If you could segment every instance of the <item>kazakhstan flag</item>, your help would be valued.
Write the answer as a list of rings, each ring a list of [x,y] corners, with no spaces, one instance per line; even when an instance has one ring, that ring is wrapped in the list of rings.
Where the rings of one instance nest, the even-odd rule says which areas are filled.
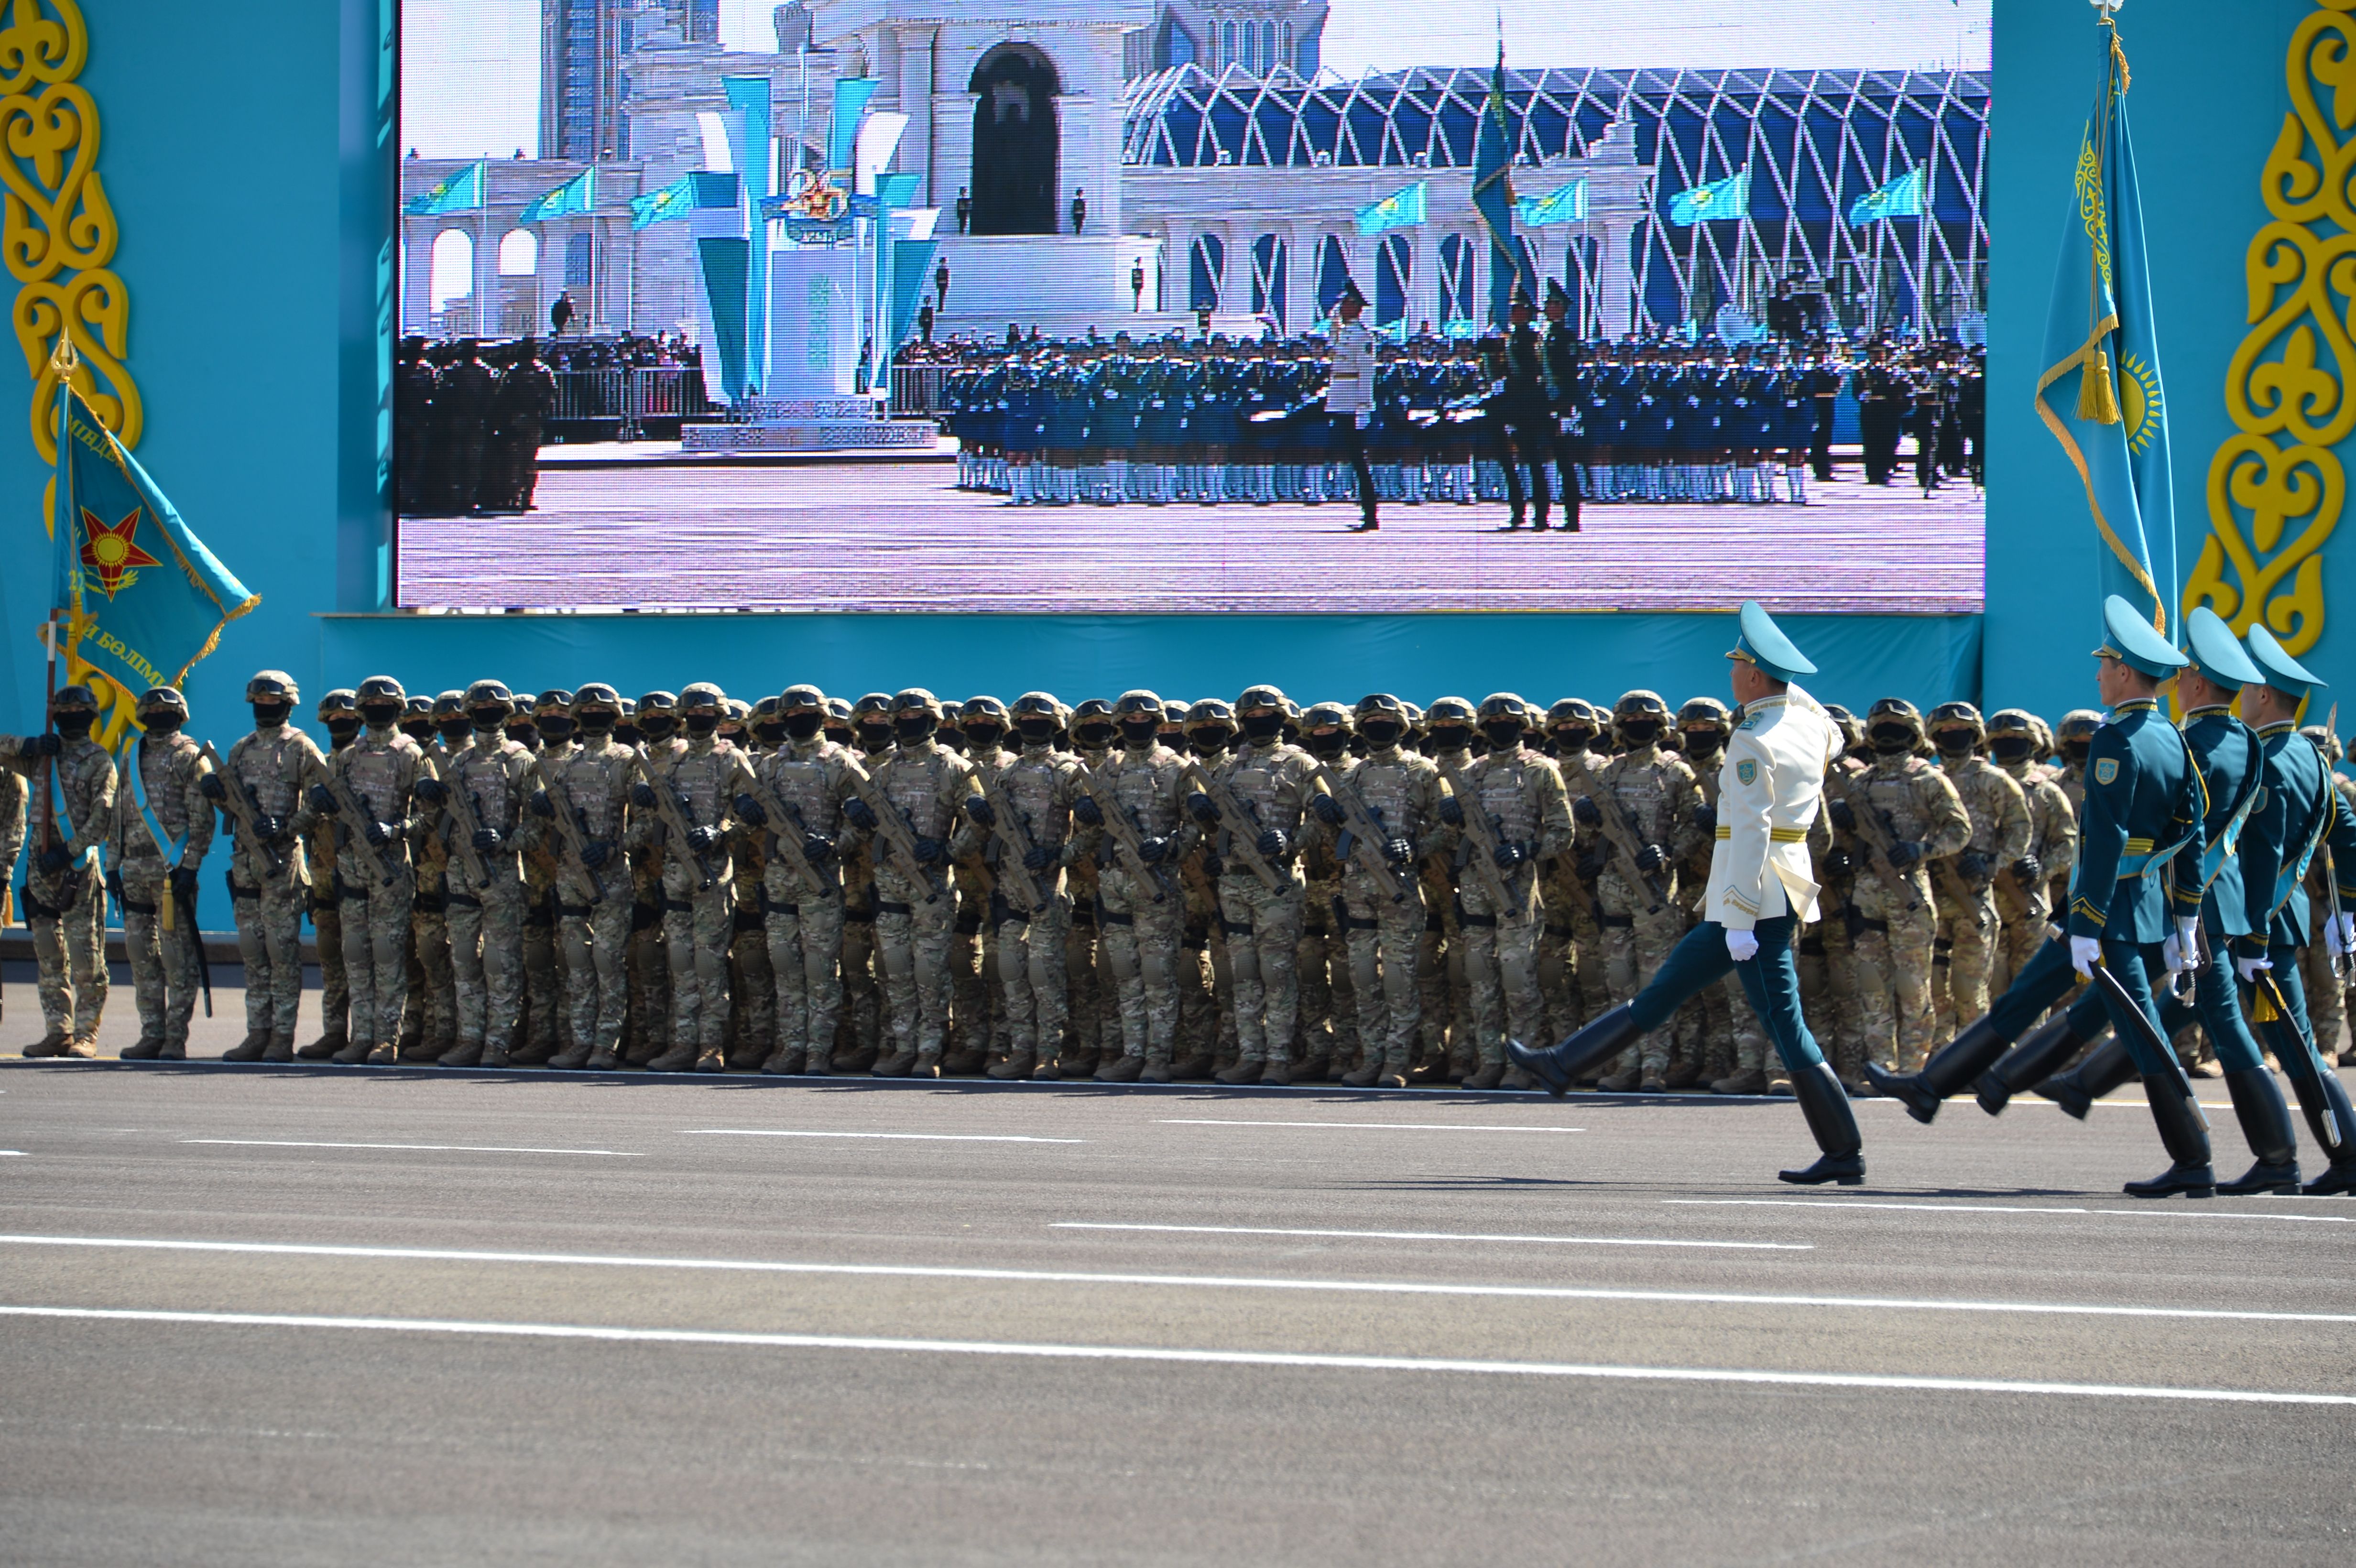
[[[225,625],[260,603],[204,546],[140,465],[68,386],[60,386],[54,547],[58,604],[69,614],[65,647],[71,656],[134,696],[154,686],[181,684],[190,667],[213,650]]]
[[[573,179],[537,198],[523,210],[518,222],[529,224],[590,211],[594,206],[596,190],[596,168],[593,165]]]
[[[1521,246],[1515,242],[1513,212],[1515,201],[1510,177],[1513,133],[1505,89],[1504,48],[1501,41],[1489,91],[1476,131],[1472,200],[1490,240],[1490,323],[1501,327],[1506,324],[1512,293],[1517,278],[1535,297],[1537,282]]]
[[[1670,223],[1686,228],[1699,222],[1743,217],[1747,212],[1750,173],[1747,167],[1734,175],[1716,182],[1690,187],[1673,197],[1668,214]]]
[[[1524,197],[1517,200],[1515,207],[1515,221],[1521,228],[1534,228],[1582,221],[1587,218],[1587,181],[1582,178],[1570,182],[1544,197]]]
[[[2102,55],[2097,97],[2083,131],[2051,302],[2035,406],[2081,479],[2099,539],[2097,599],[2116,592],[2136,607],[2164,636],[2177,590],[2171,460],[2147,273],[2144,230],[2125,104],[2129,72],[2114,27],[2106,23],[2100,29]]]
[[[1428,182],[1419,181],[1356,210],[1355,220],[1357,233],[1363,237],[1376,235],[1394,229],[1420,225],[1426,221]]]
[[[1863,227],[1884,219],[1923,216],[1924,208],[1925,170],[1921,165],[1864,195],[1852,203],[1847,215],[1850,227]]]
[[[667,219],[685,218],[695,206],[693,178],[691,174],[657,190],[631,198],[632,228],[636,230]]]
[[[486,174],[484,162],[478,161],[445,176],[427,191],[409,203],[403,209],[405,214],[412,216],[429,216],[479,209],[484,206]]]

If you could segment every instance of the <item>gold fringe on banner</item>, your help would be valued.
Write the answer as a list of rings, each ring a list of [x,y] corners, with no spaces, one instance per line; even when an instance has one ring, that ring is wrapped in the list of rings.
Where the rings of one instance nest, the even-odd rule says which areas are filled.
[[[2121,423],[2121,415],[2111,366],[2106,350],[2095,349],[2083,365],[2075,417],[2083,421],[2108,425]]]

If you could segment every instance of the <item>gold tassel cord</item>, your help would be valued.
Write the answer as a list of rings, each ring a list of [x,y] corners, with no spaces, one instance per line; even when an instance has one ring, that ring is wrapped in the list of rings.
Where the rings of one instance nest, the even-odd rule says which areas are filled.
[[[2284,1015],[2276,998],[2278,995],[2271,977],[2261,972],[2256,982],[2252,987],[2252,1003],[2249,1015],[2252,1022],[2262,1024],[2275,1021]]]
[[[2083,368],[2075,415],[2082,421],[2107,425],[2119,424],[2122,418],[2107,351],[2097,348],[2091,353]]]

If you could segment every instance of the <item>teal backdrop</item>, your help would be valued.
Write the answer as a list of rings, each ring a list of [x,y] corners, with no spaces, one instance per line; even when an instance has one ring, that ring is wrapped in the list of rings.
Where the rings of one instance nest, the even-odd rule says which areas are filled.
[[[1390,688],[1420,700],[1443,692],[1607,696],[1639,683],[1676,698],[1723,689],[1723,616],[1540,615],[1367,617],[588,616],[387,616],[389,406],[394,0],[252,0],[228,27],[210,10],[147,0],[90,0],[88,85],[102,115],[102,170],[123,234],[115,265],[130,290],[130,364],[147,409],[138,455],[215,549],[263,600],[191,681],[200,731],[232,731],[243,678],[262,665],[288,668],[309,694],[383,668],[427,690],[484,674],[534,686],[595,676],[632,689],[711,674],[746,692],[810,678],[837,690],[921,682],[950,695],[1048,685],[1069,697],[1142,683],[1191,697],[1272,677],[1304,697]],[[2075,479],[2029,408],[2047,293],[2094,67],[2091,7],[2051,0],[1997,0],[1996,75],[2007,106],[1994,144],[1988,607],[1986,616],[1800,619],[1794,634],[1826,666],[1826,696],[1858,704],[1889,691],[2061,710],[2088,701],[2094,539]],[[2264,217],[2257,176],[2284,114],[2283,49],[2309,3],[2134,0],[2121,16],[2136,81],[2130,109],[2159,269],[2154,279],[2177,459],[2181,559],[2195,561],[2207,525],[2201,482],[2226,423],[2224,368],[2244,330],[2243,252]],[[0,729],[37,724],[42,677],[36,631],[45,613],[38,502],[47,475],[18,421],[0,445],[0,485],[16,509],[0,607]],[[2315,662],[2329,677],[2342,643],[2328,619]],[[2326,599],[2345,574],[2326,552]]]

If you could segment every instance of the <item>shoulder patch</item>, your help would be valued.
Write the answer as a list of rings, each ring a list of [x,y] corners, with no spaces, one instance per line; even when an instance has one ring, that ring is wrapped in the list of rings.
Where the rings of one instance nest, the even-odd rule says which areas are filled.
[[[1746,759],[1738,762],[1736,767],[1736,774],[1740,782],[1746,786],[1753,784],[1756,781],[1758,774],[1758,765],[1755,760]]]
[[[2093,763],[2092,772],[2095,784],[2106,786],[2114,783],[2118,776],[2119,763],[2116,758],[2101,758]]]
[[[1760,722],[1759,716],[1754,714],[1746,718],[1737,728],[1738,731],[1756,730]]]

